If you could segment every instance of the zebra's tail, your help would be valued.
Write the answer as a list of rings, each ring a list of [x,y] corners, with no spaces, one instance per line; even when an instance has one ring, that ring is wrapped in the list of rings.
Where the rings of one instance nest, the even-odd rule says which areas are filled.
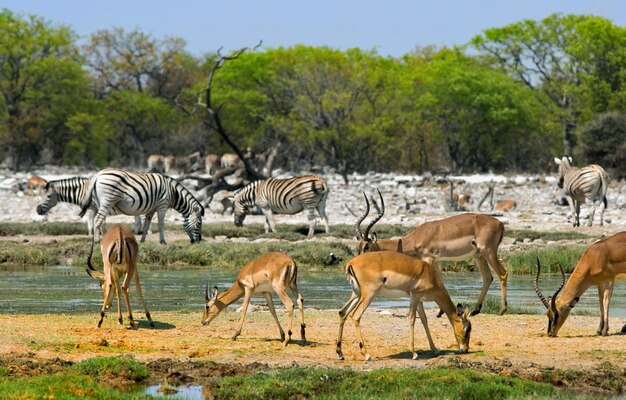
[[[84,196],[80,205],[81,206],[81,210],[79,214],[79,217],[83,217],[89,208],[91,204],[94,187],[95,187],[96,177],[95,177],[91,179]]]

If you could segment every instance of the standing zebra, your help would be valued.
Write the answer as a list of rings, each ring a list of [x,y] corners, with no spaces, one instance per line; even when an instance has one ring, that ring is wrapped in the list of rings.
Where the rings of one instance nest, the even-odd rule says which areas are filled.
[[[253,208],[255,204],[259,206],[266,217],[265,226],[265,232],[271,231],[275,233],[275,222],[272,214],[295,214],[306,209],[309,225],[308,239],[313,236],[315,223],[315,209],[319,214],[325,226],[326,233],[329,232],[328,220],[325,211],[325,205],[329,190],[324,180],[316,176],[309,175],[285,179],[272,178],[252,182],[236,192],[234,198],[234,224],[241,227],[248,210]]]
[[[45,215],[60,202],[64,202],[81,206],[86,194],[90,179],[83,177],[71,177],[73,178],[62,179],[51,181],[46,184],[44,190],[46,190],[47,196],[46,200],[37,206],[36,211],[39,215]],[[93,222],[97,209],[93,203],[86,212],[87,218],[88,232],[90,236],[93,236]],[[135,218],[135,234],[139,234],[141,227],[141,218],[137,215]],[[116,206],[110,210],[109,215],[123,214]],[[104,233],[101,225],[100,234]]]
[[[591,202],[591,212],[590,212],[587,225],[592,227],[596,201],[601,203],[600,225],[602,226],[604,213],[607,204],[606,191],[607,193],[608,175],[600,165],[592,164],[579,169],[572,166],[572,157],[566,156],[560,160],[557,158],[554,159],[559,168],[558,173],[559,180],[558,187],[563,188],[570,204],[571,212],[574,219],[573,226],[575,227],[580,226],[579,217],[581,203],[585,203],[586,198]]]
[[[193,244],[201,240],[201,228],[204,209],[198,200],[178,181],[170,177],[155,173],[137,173],[111,168],[100,171],[92,177],[87,190],[87,194],[81,203],[81,217],[92,207],[98,210],[94,220],[94,234],[92,244],[94,240],[99,240],[99,230],[104,221],[105,217],[113,208],[126,215],[137,215],[146,214],[146,221],[143,228],[141,242],[144,242],[153,214],[157,212],[160,238],[160,243],[165,245],[164,230],[164,218],[168,208],[173,208],[184,216],[184,221],[183,225]]]

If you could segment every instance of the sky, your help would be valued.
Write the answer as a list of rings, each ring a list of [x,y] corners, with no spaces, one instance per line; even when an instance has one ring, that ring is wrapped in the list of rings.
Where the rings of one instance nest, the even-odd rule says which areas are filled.
[[[465,44],[474,36],[489,28],[502,26],[525,19],[539,20],[555,12],[566,14],[588,14],[605,17],[617,25],[626,26],[626,1],[622,0],[395,0],[321,0],[309,1],[287,0],[177,0],[0,0],[0,7],[22,15],[36,14],[55,24],[66,24],[83,38],[98,30],[122,27],[127,31],[138,29],[156,39],[172,36],[183,38],[187,43],[186,49],[197,56],[224,48],[223,52],[255,45],[262,39],[264,48],[288,47],[297,44],[330,47],[343,50],[356,47],[366,50],[376,50],[380,55],[398,57],[420,47],[431,45],[439,47]]]

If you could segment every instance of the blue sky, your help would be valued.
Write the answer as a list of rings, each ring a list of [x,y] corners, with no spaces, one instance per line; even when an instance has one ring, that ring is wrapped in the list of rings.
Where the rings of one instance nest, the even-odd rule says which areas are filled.
[[[603,16],[619,26],[626,26],[626,0],[468,0],[462,1],[440,0],[345,0],[318,0],[314,1],[280,0],[255,1],[251,0],[149,0],[0,0],[0,8],[7,8],[16,13],[39,15],[54,23],[65,23],[83,38],[100,29],[122,27],[127,30],[139,29],[160,40],[166,36],[176,36],[187,40],[187,50],[197,55],[215,51],[222,45],[226,51],[258,43],[261,38],[265,47],[290,46],[296,44],[319,46],[325,45],[340,49],[357,47],[368,50],[375,49],[382,55],[401,56],[418,46],[435,45],[440,47],[466,43],[475,35],[488,28],[501,26],[524,19],[541,19],[555,12]]]

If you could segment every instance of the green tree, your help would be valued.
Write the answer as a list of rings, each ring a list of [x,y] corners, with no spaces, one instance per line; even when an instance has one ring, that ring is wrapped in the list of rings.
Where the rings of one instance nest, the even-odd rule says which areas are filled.
[[[626,160],[626,115],[622,113],[614,112],[601,114],[584,126],[580,133],[580,139],[585,160],[589,163],[596,163],[615,171],[614,177],[624,176]]]
[[[2,97],[0,101],[0,141],[5,161],[11,168],[16,169],[29,166],[38,159],[43,149],[48,148],[54,157],[60,153],[66,131],[65,122],[71,115],[79,110],[88,98],[87,81],[79,63],[75,58],[76,50],[74,44],[75,37],[67,27],[63,26],[56,27],[36,16],[21,17],[4,8],[0,13],[0,93]]]

